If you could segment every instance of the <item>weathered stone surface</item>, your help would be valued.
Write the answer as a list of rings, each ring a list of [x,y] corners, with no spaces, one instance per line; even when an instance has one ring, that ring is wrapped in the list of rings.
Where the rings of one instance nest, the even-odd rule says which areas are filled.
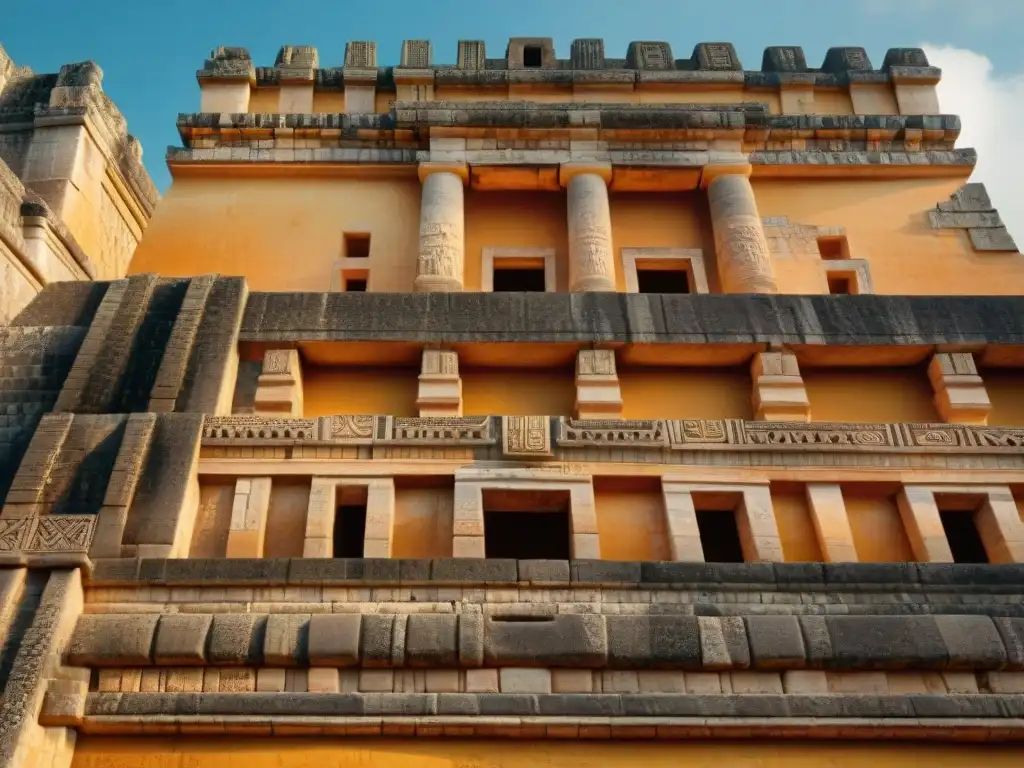
[[[263,646],[263,658],[265,664],[277,666],[296,666],[306,658],[310,615],[306,614],[270,614],[267,621]]]
[[[406,665],[412,667],[448,667],[457,665],[459,656],[457,627],[458,617],[453,614],[413,614],[408,617],[405,638],[405,657]]]
[[[360,631],[360,657],[364,667],[387,667],[392,665],[392,647],[395,616],[391,615],[366,614],[362,616]]]
[[[150,664],[155,632],[160,616],[151,614],[128,615],[116,614],[87,614],[80,618],[69,643],[67,657],[70,664],[89,667],[112,666],[145,666]]]
[[[1007,653],[999,634],[991,618],[984,616],[965,615],[957,616],[939,615],[934,617],[939,633],[945,645],[949,659],[948,668],[955,669],[998,669],[1007,662]]]
[[[583,615],[559,615],[548,617],[530,617],[512,616],[503,621],[488,616],[484,622],[484,658],[488,666],[591,667],[603,665],[607,657],[608,644],[603,616],[587,614]]]
[[[262,662],[264,641],[268,617],[264,615],[248,614],[214,614],[209,634],[207,658],[210,665],[230,665],[257,664]]]
[[[464,582],[475,582],[491,584],[514,583],[518,581],[517,561],[500,559],[467,558],[452,558],[432,561],[431,581],[457,583]]]
[[[698,619],[702,664],[705,669],[720,669],[745,668],[750,665],[750,653],[743,619],[738,617],[710,617],[700,616]]]
[[[785,668],[789,669],[803,667],[806,661],[805,647],[798,620],[795,616],[749,616],[744,619],[746,625],[753,665],[758,668]]]
[[[484,663],[485,652],[484,631],[484,617],[480,614],[463,613],[459,616],[458,625],[458,642],[459,662],[461,667],[475,668],[482,667]]]
[[[1024,299],[1012,296],[970,297],[902,297],[878,295],[834,296],[767,296],[553,293],[431,294],[342,293],[328,294],[256,294],[248,301],[241,337],[244,341],[362,340],[443,341],[618,341],[644,343],[703,343],[717,341],[845,345],[983,343],[1024,344]],[[373,324],[361,319],[375,317]]]
[[[949,658],[945,643],[933,617],[893,616],[826,616],[825,621],[833,654],[826,666],[839,668],[876,669],[898,669],[909,668],[930,669],[946,667]]]
[[[359,649],[361,618],[360,614],[317,614],[310,617],[308,628],[308,656],[310,665],[344,667],[357,666],[359,662]]]
[[[697,616],[613,616],[606,617],[608,637],[608,660],[612,666],[627,668],[666,668],[701,669],[701,650]]]
[[[568,561],[560,560],[519,560],[518,565],[518,576],[520,582],[527,582],[535,584],[547,584],[564,583],[570,581],[570,569]]]
[[[1004,645],[1007,655],[1007,668],[1017,670],[1024,669],[1024,618],[997,617],[993,619],[996,628]]]
[[[156,631],[156,637],[153,649],[153,660],[158,664],[202,664],[205,657],[207,635],[211,626],[213,617],[208,614],[172,614],[161,616]]]

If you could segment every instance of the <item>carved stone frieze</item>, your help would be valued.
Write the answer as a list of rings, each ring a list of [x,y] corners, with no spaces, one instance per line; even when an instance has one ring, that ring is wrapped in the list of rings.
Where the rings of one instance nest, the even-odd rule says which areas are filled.
[[[617,420],[573,419],[561,418],[559,422],[558,445],[564,447],[591,447],[597,445],[613,447],[662,449],[668,447],[668,431],[664,420]]]
[[[855,452],[946,453],[1021,453],[1024,449],[1024,428],[1004,428],[938,423],[867,424],[859,423],[815,423],[725,420],[646,420],[580,419],[561,417],[557,421],[554,443],[561,448],[606,448],[694,450]],[[376,415],[343,415],[304,419],[290,419],[243,415],[205,418],[203,443],[209,446],[290,445],[490,446],[498,440],[495,417],[399,417]],[[501,418],[501,450],[506,456],[544,458],[552,455],[551,418],[546,416],[505,416]],[[0,538],[11,535],[0,529]]]
[[[502,451],[507,456],[530,457],[546,457],[551,455],[550,419],[546,416],[504,416],[502,420]]]
[[[96,515],[53,514],[24,518],[10,518],[0,519],[0,557],[27,555],[85,555],[88,551],[95,529]]]

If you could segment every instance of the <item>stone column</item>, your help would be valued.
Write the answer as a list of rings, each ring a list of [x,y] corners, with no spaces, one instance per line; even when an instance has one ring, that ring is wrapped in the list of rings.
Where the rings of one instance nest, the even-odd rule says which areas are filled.
[[[724,293],[776,293],[777,289],[767,242],[749,178],[750,166],[729,167],[729,172],[716,173],[716,169],[705,168],[703,183],[707,190],[714,233],[720,281]]]
[[[466,164],[448,163],[421,163],[418,170],[422,185],[419,253],[415,286],[416,292],[457,292],[463,290],[464,248],[464,186],[469,177]]]
[[[662,481],[662,494],[666,518],[666,529],[669,540],[670,556],[671,561],[704,562],[704,554],[699,532],[693,499],[688,487],[683,484]]]
[[[841,488],[838,484],[826,483],[807,483],[806,494],[817,539],[824,562],[858,562],[858,557],[855,547]]]
[[[998,487],[990,489],[982,505],[975,514],[975,522],[990,562],[996,564],[1024,562],[1024,524],[1021,520],[1012,493],[1008,487]]]
[[[568,198],[567,206],[570,268],[569,287],[570,292],[596,291],[614,292],[616,288],[614,259],[611,230],[610,209],[607,186],[611,178],[611,164],[591,163],[568,163],[562,165],[560,171],[560,183],[567,188]]]
[[[897,498],[900,515],[915,557],[920,562],[953,562],[953,556],[941,520],[934,494],[930,488],[917,486],[904,486]]]
[[[392,553],[395,510],[395,491],[393,478],[371,479],[366,486],[367,498],[363,556],[367,558],[390,558]]]

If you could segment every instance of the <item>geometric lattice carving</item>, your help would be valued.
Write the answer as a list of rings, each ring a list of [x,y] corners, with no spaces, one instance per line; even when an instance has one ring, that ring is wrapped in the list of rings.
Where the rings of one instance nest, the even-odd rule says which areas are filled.
[[[70,515],[58,514],[16,519],[0,519],[0,552],[6,555],[15,554],[86,554],[95,531],[96,515]]]

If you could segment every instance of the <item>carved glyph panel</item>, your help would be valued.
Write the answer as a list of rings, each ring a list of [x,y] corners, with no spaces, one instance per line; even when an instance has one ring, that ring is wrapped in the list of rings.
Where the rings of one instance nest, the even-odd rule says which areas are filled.
[[[551,455],[550,421],[547,416],[507,416],[502,418],[502,438],[503,454],[510,456],[546,457]]]

